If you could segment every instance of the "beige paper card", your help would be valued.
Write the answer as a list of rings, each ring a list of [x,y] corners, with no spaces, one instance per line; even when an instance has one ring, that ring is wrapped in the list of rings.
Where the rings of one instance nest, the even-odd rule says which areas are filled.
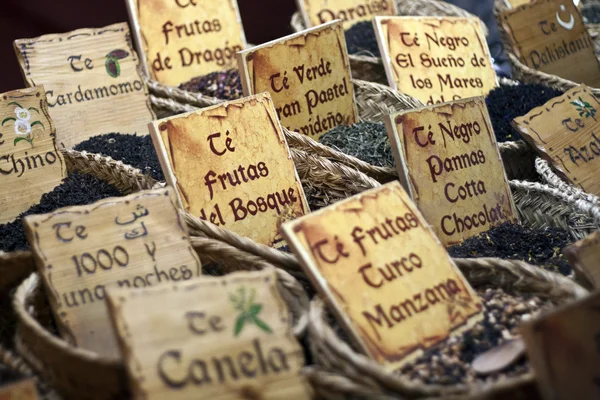
[[[374,23],[378,42],[389,83],[391,87],[414,97],[429,105],[465,98],[486,95],[489,91],[497,86],[497,80],[487,43],[478,18],[438,17],[376,17]]]
[[[549,161],[560,175],[570,183],[592,194],[600,195],[600,180],[598,180],[597,172],[600,165],[600,104],[588,87],[583,85],[570,90],[563,95],[552,99],[543,106],[531,110],[527,115],[514,119],[513,126],[520,132],[524,139],[532,145],[541,156]]]
[[[191,245],[186,227],[174,203],[173,188],[168,188],[139,192],[125,197],[105,199],[89,206],[67,207],[48,214],[27,216],[24,221],[28,239],[34,253],[36,263],[45,285],[62,336],[76,345],[96,352],[107,357],[119,357],[116,338],[110,328],[109,317],[104,300],[106,290],[112,287],[121,288],[138,288],[173,282],[189,280],[202,274],[200,260]]]
[[[527,351],[530,362],[534,369],[539,390],[545,400],[596,400],[600,398],[600,292],[595,292],[587,297],[528,323],[522,325],[521,332],[527,346]]]
[[[224,277],[203,277],[190,282],[145,290],[127,291],[110,291],[107,298],[114,325],[117,331],[133,393],[135,399],[215,399],[226,400],[243,399],[310,399],[310,388],[300,371],[304,364],[304,353],[291,331],[291,315],[277,288],[277,274],[273,268],[264,271],[235,273]]]
[[[595,232],[587,237],[565,248],[563,252],[576,273],[578,280],[582,282],[587,287],[591,289],[600,289],[600,232]]]
[[[49,115],[43,86],[11,91],[0,95],[0,173],[1,185],[4,189],[0,195],[0,225],[12,221],[22,213],[39,202],[43,194],[52,191],[66,176],[66,167],[63,155],[58,149],[55,142],[55,127]]]
[[[422,354],[424,350],[471,326],[482,318],[480,300],[468,284],[407,194],[397,181],[360,194],[283,225],[284,234],[316,287],[332,307],[361,350],[389,370],[394,370]]]
[[[444,245],[451,246],[505,222],[517,222],[518,214],[513,200],[484,99],[480,97],[395,114],[386,117],[386,124],[401,181]]]
[[[279,226],[285,221],[296,218],[310,212],[307,201],[269,94],[263,93],[258,95],[226,103],[154,122],[150,126],[154,143],[168,183],[177,189],[180,206],[191,214],[267,245],[277,247],[286,245],[279,231]]]
[[[394,0],[377,0],[366,2],[363,0],[297,0],[297,4],[307,27],[313,27],[330,22],[337,19],[342,20],[344,29],[348,29],[358,22],[365,21],[370,21],[373,17],[386,15],[390,16],[397,15],[397,7]]]
[[[58,143],[70,148],[92,136],[114,132],[147,135],[147,123],[155,117],[151,108],[147,88],[138,68],[139,62],[136,54],[131,45],[130,34],[127,23],[119,23],[96,29],[82,29],[62,34],[50,34],[31,39],[19,39],[14,42],[15,49],[26,83],[31,86],[41,85],[45,87],[50,114],[56,126]]]
[[[235,55],[247,45],[236,0],[126,0],[138,51],[147,75],[166,85],[176,86],[193,78],[214,72],[237,67]]]
[[[38,400],[39,398],[35,383],[33,379],[29,379],[12,384],[6,386],[0,387],[0,400]]]
[[[531,68],[594,87],[600,87],[600,64],[594,53],[594,43],[584,25],[580,12],[571,1],[555,0],[539,0],[533,3],[502,12],[500,17],[501,25],[500,29],[504,29],[515,53],[519,57],[521,62]]]
[[[330,23],[273,41],[238,53],[238,62],[245,95],[267,92],[271,94],[281,124],[290,130],[307,135],[316,140],[323,134],[339,125],[351,125],[359,120],[354,100],[354,91],[352,83],[343,27],[340,21]]]
[[[511,8],[515,8],[517,7],[525,4],[529,4],[533,2],[533,0],[504,0],[507,7]],[[574,5],[579,8],[581,9],[583,3],[579,0],[573,0]]]

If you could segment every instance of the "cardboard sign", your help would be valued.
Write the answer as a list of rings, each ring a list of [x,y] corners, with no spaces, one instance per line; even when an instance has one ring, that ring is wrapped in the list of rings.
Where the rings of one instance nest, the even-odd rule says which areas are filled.
[[[235,54],[247,45],[236,0],[157,0],[153,1],[139,0],[126,0],[129,14],[136,40],[136,47],[142,59],[142,64],[148,76],[166,85],[176,86],[193,78],[211,73],[236,67]]]
[[[465,98],[485,95],[498,84],[487,43],[478,18],[438,17],[378,17],[373,21],[389,84],[392,88],[408,94],[429,105]]]
[[[303,17],[305,23],[307,27],[313,27],[330,22],[337,19],[342,20],[344,29],[348,29],[358,22],[365,21],[370,21],[373,17],[386,15],[390,16],[397,15],[397,7],[394,0],[374,0],[370,1],[360,0],[297,0],[298,7]]]
[[[582,85],[570,90],[563,95],[551,100],[544,105],[531,110],[527,115],[515,119],[512,124],[520,132],[524,139],[532,145],[541,156],[549,161],[560,175],[571,184],[581,187],[585,191],[600,196],[600,182],[597,178],[597,171],[600,165],[600,103],[592,93],[588,87]]]
[[[177,189],[180,206],[189,213],[267,245],[277,247],[285,246],[285,242],[279,232],[279,226],[284,222],[309,212],[308,204],[268,92],[226,103],[154,122],[150,126],[154,143],[168,183]]]
[[[354,102],[354,91],[352,83],[343,27],[340,20],[330,23],[273,41],[238,53],[238,62],[245,96],[268,91],[271,95],[281,124],[291,130],[317,139],[323,134],[339,125],[350,125],[358,121],[358,115]]]
[[[67,207],[45,215],[32,215],[23,219],[28,238],[33,251],[38,269],[42,276],[59,329],[64,338],[79,346],[109,357],[119,356],[115,335],[109,328],[109,318],[104,299],[107,288],[138,288],[173,282],[189,280],[202,274],[200,260],[190,244],[187,229],[175,206],[171,188],[136,193],[125,197],[105,199],[89,206]]]
[[[282,226],[285,236],[315,285],[332,307],[361,350],[391,371],[423,354],[424,350],[471,326],[482,318],[480,300],[468,284],[407,194],[397,181],[360,194]]]
[[[531,68],[594,87],[600,87],[600,65],[594,51],[594,43],[584,25],[580,12],[572,2],[559,0],[541,0],[502,12],[500,18],[502,27],[510,39],[513,50],[520,59],[522,63]]]
[[[596,292],[584,299],[555,311],[545,316],[522,325],[521,330],[522,335],[527,345],[527,350],[530,362],[534,369],[539,389],[544,399],[549,400],[595,400],[600,398],[600,292]]]
[[[28,379],[23,381],[22,381],[2,387],[0,387],[0,400],[38,400],[39,398],[35,383],[33,379]]]
[[[583,282],[585,286],[591,289],[600,289],[600,232],[595,232],[587,237],[565,248],[563,252],[576,273],[578,280]]]
[[[190,282],[145,290],[109,292],[108,301],[114,325],[118,334],[134,397],[149,399],[275,399],[310,399],[310,388],[299,372],[304,365],[303,351],[291,331],[290,313],[277,288],[277,274],[272,268],[264,271],[236,273],[223,277],[204,277]]]
[[[516,222],[518,217],[485,103],[484,98],[472,98],[451,103],[398,113],[386,117],[386,124],[401,181],[441,241],[447,246],[451,246],[505,222]]]
[[[140,74],[137,56],[131,45],[129,28],[125,22],[98,29],[82,29],[62,34],[51,34],[32,39],[21,39],[14,42],[15,49],[26,83],[31,86],[44,84],[50,114],[57,128],[57,142],[69,148],[93,136],[114,132],[147,135],[147,123],[155,117],[150,105],[147,88]]]
[[[0,225],[12,221],[22,213],[39,202],[43,194],[52,191],[66,176],[66,167],[63,155],[58,149],[55,142],[55,128],[52,120],[49,116],[43,86],[34,88],[11,91],[0,95],[0,184],[4,189],[0,194]]]

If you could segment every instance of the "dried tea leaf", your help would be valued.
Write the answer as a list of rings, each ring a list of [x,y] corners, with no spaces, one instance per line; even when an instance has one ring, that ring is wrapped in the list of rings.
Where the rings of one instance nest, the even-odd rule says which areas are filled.
[[[525,353],[525,345],[523,339],[516,339],[507,342],[488,351],[480,355],[473,361],[472,366],[473,370],[480,374],[485,375],[498,372],[508,367],[520,359]]]

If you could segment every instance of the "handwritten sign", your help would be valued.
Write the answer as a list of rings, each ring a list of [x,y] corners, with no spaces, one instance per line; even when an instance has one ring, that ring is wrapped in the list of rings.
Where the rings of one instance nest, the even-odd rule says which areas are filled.
[[[402,182],[437,235],[446,246],[451,246],[505,222],[517,222],[517,214],[514,204],[485,103],[484,98],[474,98],[437,106],[433,106],[399,113],[386,117],[386,124],[394,152],[397,168]]]
[[[57,143],[70,147],[93,136],[113,132],[147,134],[146,124],[155,117],[149,102],[147,88],[138,69],[138,58],[131,45],[129,28],[125,22],[98,29],[82,29],[62,34],[51,34],[32,39],[15,40],[14,46],[26,83],[31,86],[44,85],[50,114],[57,128]]]
[[[564,179],[590,193],[600,195],[600,182],[597,178],[597,171],[600,166],[600,115],[600,103],[592,93],[588,87],[582,85],[570,90],[563,95],[551,100],[544,105],[531,110],[527,115],[515,119],[512,124],[521,134],[525,140],[529,142],[543,158],[547,159]]]
[[[578,280],[583,281],[588,288],[600,289],[600,266],[598,260],[600,260],[600,232],[595,232],[587,237],[565,248],[563,252],[576,273]]]
[[[284,234],[317,288],[329,302],[352,337],[364,352],[388,369],[393,370],[418,357],[425,350],[472,325],[481,318],[481,303],[407,194],[397,181],[365,192],[299,219],[283,225]]]
[[[297,0],[298,8],[301,12],[306,26],[313,27],[330,22],[337,19],[342,20],[344,29],[347,29],[358,22],[365,21],[369,21],[375,16],[380,16],[387,15],[392,16],[398,14],[396,3],[392,0],[373,0],[369,1],[361,0]]]
[[[600,65],[594,53],[594,43],[584,25],[580,12],[572,2],[557,0],[542,0],[502,12],[500,17],[502,28],[508,33],[514,53],[520,58],[521,62],[531,68],[594,87],[600,87]]]
[[[43,86],[34,88],[11,91],[0,95],[0,178],[4,189],[0,193],[0,223],[6,223],[12,221],[22,213],[39,202],[43,194],[52,191],[66,176],[66,168],[63,154],[56,148],[55,137],[56,131],[52,120],[49,116]]]
[[[264,271],[236,273],[222,278],[204,277],[191,282],[138,291],[109,291],[108,301],[114,325],[118,333],[133,393],[135,398],[164,399],[218,398],[223,399],[310,399],[310,389],[299,371],[304,365],[303,351],[290,330],[290,313],[277,288],[277,275],[272,268]]]
[[[485,95],[497,85],[497,78],[493,67],[489,50],[478,18],[426,17],[376,17],[374,23],[380,49],[383,56],[386,72],[390,86],[417,98],[428,105],[477,96]]]
[[[38,400],[39,398],[35,383],[33,379],[30,379],[22,381],[2,387],[0,387],[0,400]]]
[[[279,226],[285,221],[309,213],[309,208],[271,99],[267,92],[257,95],[154,122],[150,126],[152,137],[159,154],[159,158],[168,183],[178,189],[179,204],[187,212],[267,245],[277,247],[285,246],[285,242],[279,232]]]
[[[514,8],[525,4],[529,4],[533,2],[533,0],[505,0],[505,5],[509,8]],[[581,9],[581,8],[583,4],[580,0],[573,0],[573,4],[577,7]]]
[[[236,68],[235,54],[247,45],[236,0],[215,1],[211,0],[158,0],[154,1],[134,0],[126,0],[135,36],[138,53],[142,55],[142,63],[147,74],[155,80],[167,85],[176,86],[195,77],[205,75],[215,71]]]
[[[107,288],[142,288],[170,282],[176,282],[189,280],[201,274],[201,263],[189,241],[187,229],[175,206],[171,188],[136,193],[125,197],[105,199],[89,206],[66,207],[49,214],[27,216],[24,221],[29,242],[34,252],[36,263],[49,294],[49,299],[61,333],[65,338],[78,346],[94,351],[105,356],[115,357],[119,355],[115,336],[109,327],[109,318],[104,299]]]
[[[600,292],[596,292],[584,299],[555,311],[549,314],[522,325],[521,332],[526,344],[530,362],[534,369],[539,389],[544,399],[549,400],[594,400],[600,398]]]
[[[309,136],[315,139],[338,125],[351,125],[359,120],[354,100],[354,90],[351,81],[350,70],[342,22],[336,21],[274,41],[238,53],[238,62],[245,96],[268,91],[271,95],[281,124],[289,129]]]

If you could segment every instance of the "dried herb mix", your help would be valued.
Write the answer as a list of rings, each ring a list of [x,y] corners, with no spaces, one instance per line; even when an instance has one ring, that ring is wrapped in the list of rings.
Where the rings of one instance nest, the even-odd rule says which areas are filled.
[[[363,21],[355,24],[345,32],[345,36],[348,53],[361,55],[372,56],[380,58],[381,56],[372,22],[368,21]]]
[[[144,173],[148,174],[157,181],[164,181],[164,176],[154,147],[150,136],[140,136],[128,134],[111,133],[109,134],[95,136],[75,146],[74,149],[78,151],[86,151],[112,157],[114,159],[139,169]]]
[[[243,97],[243,92],[239,72],[235,69],[233,69],[224,71],[214,72],[207,75],[193,78],[187,82],[181,84],[178,88],[189,91],[200,93],[203,95],[225,100],[234,100]]]
[[[120,192],[111,185],[93,176],[76,172],[72,172],[59,185],[52,191],[43,195],[39,204],[33,206],[18,217],[15,221],[5,224],[0,225],[0,250],[7,252],[29,249],[22,223],[23,217],[33,214],[44,214],[66,206],[87,205],[109,197],[121,196]]]
[[[538,229],[528,228],[518,224],[505,223],[489,230],[477,236],[469,238],[460,244],[449,248],[448,252],[452,257],[461,258],[496,257],[507,259],[517,259],[567,276],[572,273],[572,269],[561,250],[572,242],[568,232],[559,228],[548,228]]]
[[[582,10],[582,14],[586,23],[596,24],[600,24],[600,5],[596,4],[588,4],[590,5],[585,5]]]

